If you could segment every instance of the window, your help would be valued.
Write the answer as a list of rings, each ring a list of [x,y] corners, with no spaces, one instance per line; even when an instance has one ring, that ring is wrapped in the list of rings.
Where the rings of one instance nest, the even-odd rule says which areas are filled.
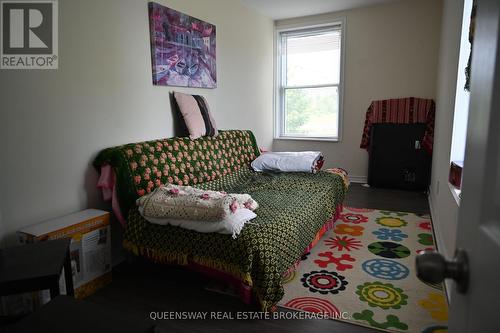
[[[464,6],[460,46],[459,60],[455,101],[451,151],[450,156],[450,162],[461,163],[464,161],[468,118],[470,93],[464,89],[466,79],[464,70],[467,65],[471,49],[471,45],[469,41],[469,36],[470,18],[473,5],[473,0],[464,0]],[[461,190],[449,184],[453,197],[460,206],[460,198]]]
[[[469,41],[469,36],[470,18],[473,2],[472,0],[464,0],[464,10],[463,15],[459,59],[455,104],[452,140],[452,145],[450,159],[452,161],[458,162],[464,160],[467,129],[470,93],[464,89],[466,79],[465,74],[465,70],[471,50],[471,45]]]
[[[339,141],[340,135],[340,124],[342,101],[342,66],[343,62],[342,49],[342,22],[326,26],[304,28],[289,30],[278,30],[277,35],[277,52],[278,58],[277,65],[278,69],[276,99],[276,126],[275,137],[286,139],[313,139]]]

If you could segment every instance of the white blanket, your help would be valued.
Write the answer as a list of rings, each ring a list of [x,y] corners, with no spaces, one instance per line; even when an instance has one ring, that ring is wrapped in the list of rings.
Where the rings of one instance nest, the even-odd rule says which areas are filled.
[[[322,155],[321,151],[304,151],[302,152],[268,152],[262,154],[251,163],[253,169],[258,172],[267,171],[290,172],[302,172],[315,173],[315,165]]]
[[[243,208],[237,209],[234,214],[230,214],[225,218],[219,221],[213,222],[205,222],[201,223],[197,220],[192,220],[176,219],[152,217],[144,216],[143,211],[143,207],[139,207],[139,212],[145,219],[151,223],[163,225],[171,225],[203,233],[212,233],[231,234],[234,239],[239,235],[245,224],[257,216],[254,212],[249,209]]]
[[[181,186],[168,184],[159,187],[150,193],[141,197],[136,200],[137,205],[143,208],[143,215],[148,217],[190,220],[197,220],[199,223],[220,221],[229,216],[234,214],[239,208],[247,208],[253,211],[258,208],[258,203],[252,199],[249,194],[238,194],[198,189],[190,186]]]

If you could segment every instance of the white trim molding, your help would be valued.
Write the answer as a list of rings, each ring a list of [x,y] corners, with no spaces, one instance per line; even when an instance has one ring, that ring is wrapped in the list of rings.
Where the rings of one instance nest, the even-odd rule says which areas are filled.
[[[275,140],[303,140],[322,141],[339,142],[342,140],[343,118],[344,86],[345,50],[346,17],[340,17],[326,22],[305,24],[281,25],[275,27],[274,42],[274,72],[273,117],[273,136]],[[281,113],[283,102],[283,95],[281,90],[282,72],[281,51],[280,34],[286,32],[318,29],[325,28],[332,28],[334,27],[340,27],[341,34],[340,39],[340,80],[339,84],[315,85],[309,87],[333,86],[337,86],[338,90],[339,105],[338,124],[338,131],[336,137],[326,137],[314,138],[316,137],[287,136],[283,135],[283,116]],[[298,88],[308,88],[307,87],[289,87],[287,89]]]
[[[436,242],[436,250],[443,255],[449,259],[449,253],[444,241],[442,234],[439,228],[440,224],[438,216],[436,209],[433,204],[434,198],[432,190],[429,190],[428,200],[433,231]],[[451,299],[451,291],[453,286],[451,281],[448,278],[445,282],[445,290],[449,303]]]
[[[366,184],[367,182],[367,176],[361,176],[349,175],[348,177],[350,182],[353,183],[357,183]]]

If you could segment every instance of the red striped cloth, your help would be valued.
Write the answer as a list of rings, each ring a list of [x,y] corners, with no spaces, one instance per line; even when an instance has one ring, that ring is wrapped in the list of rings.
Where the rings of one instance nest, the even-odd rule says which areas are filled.
[[[422,143],[423,148],[432,154],[435,115],[435,102],[430,99],[426,99],[411,97],[406,98],[373,101],[366,112],[366,116],[360,148],[368,149],[370,144],[370,134],[372,124],[381,123],[411,124],[416,123],[425,123],[427,126]]]

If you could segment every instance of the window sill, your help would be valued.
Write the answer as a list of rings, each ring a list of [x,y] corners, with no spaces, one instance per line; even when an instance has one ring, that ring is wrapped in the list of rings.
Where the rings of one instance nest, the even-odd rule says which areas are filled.
[[[275,137],[274,140],[286,140],[305,141],[316,141],[335,142],[340,142],[340,138],[326,138],[306,137]]]
[[[448,182],[448,185],[453,196],[458,206],[460,206],[461,196],[460,198],[461,193],[461,189],[456,188],[455,186]]]

